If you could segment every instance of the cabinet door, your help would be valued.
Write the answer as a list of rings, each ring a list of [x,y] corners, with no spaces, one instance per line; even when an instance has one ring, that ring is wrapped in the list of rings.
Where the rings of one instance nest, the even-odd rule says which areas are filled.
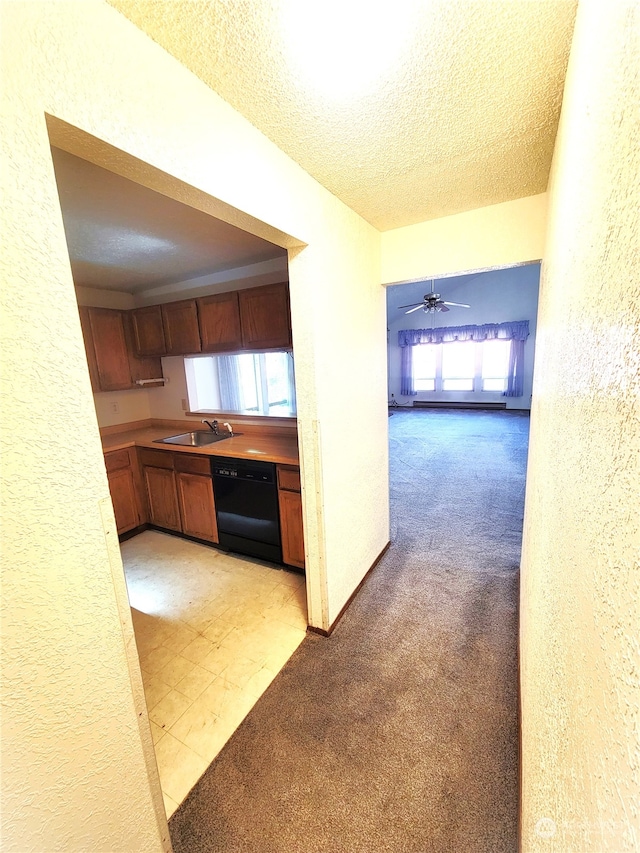
[[[237,292],[230,292],[197,299],[197,305],[200,333],[203,352],[228,352],[240,349],[242,345],[238,296]]]
[[[287,348],[291,346],[290,316],[289,308],[288,283],[281,283],[238,291],[243,344],[244,348]]]
[[[188,473],[178,473],[176,476],[179,502],[182,521],[182,530],[185,534],[216,543],[218,542],[218,535],[215,510],[212,481],[211,477]]]
[[[82,331],[88,366],[92,390],[95,392],[100,391],[100,387],[93,336],[89,312],[90,309],[86,307],[79,307],[79,311]]]
[[[201,351],[201,347],[196,304],[195,300],[184,300],[178,302],[168,303],[161,306],[167,355],[184,355]]]
[[[142,524],[144,520],[143,503],[141,499],[141,485],[139,481],[139,472],[135,450],[130,447],[106,453],[104,457],[118,533],[122,533],[132,529]]]
[[[117,310],[97,308],[89,308],[88,312],[93,340],[99,387],[101,391],[122,390],[132,386],[122,312]]]
[[[304,568],[305,562],[301,494],[297,492],[280,490],[278,494],[279,502],[283,563],[300,568]]]
[[[141,522],[138,507],[134,474],[131,468],[122,468],[108,473],[109,486],[115,515],[117,530],[119,534],[130,530],[138,526]]]
[[[123,319],[125,334],[125,338],[129,359],[129,366],[133,387],[141,387],[136,384],[138,380],[160,379],[163,375],[161,358],[158,356],[140,356],[136,354],[137,347],[135,334],[133,312],[129,311],[124,313]]]
[[[144,465],[144,476],[148,497],[150,522],[155,525],[172,530],[181,531],[181,524],[177,496],[175,472],[168,468],[158,468]]]
[[[134,347],[138,356],[160,356],[166,354],[166,349],[161,306],[156,305],[132,310],[130,313],[133,331]]]

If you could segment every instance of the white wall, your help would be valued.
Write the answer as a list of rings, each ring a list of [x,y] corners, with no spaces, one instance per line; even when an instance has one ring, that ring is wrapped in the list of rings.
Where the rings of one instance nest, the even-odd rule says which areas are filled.
[[[163,376],[168,380],[165,385],[147,389],[150,417],[159,419],[178,420],[185,418],[185,412],[182,405],[182,400],[188,400],[186,377],[183,356],[162,357]],[[193,418],[187,418],[188,422],[193,423]]]
[[[135,307],[136,303],[132,294],[120,291],[101,289],[90,287],[76,286],[75,289],[78,306],[99,307],[123,310],[127,310]]]
[[[509,266],[542,260],[544,251],[547,199],[546,194],[540,194],[388,231],[381,234],[381,280],[384,284],[409,282]]]
[[[530,335],[525,345],[524,394],[517,398],[507,398],[496,392],[419,392],[416,397],[407,397],[400,394],[400,364],[401,350],[398,344],[398,331],[403,329],[431,328],[432,316],[420,310],[406,315],[404,309],[397,309],[396,304],[411,304],[421,301],[423,295],[431,291],[431,281],[387,287],[389,340],[388,349],[389,379],[388,386],[389,400],[392,394],[400,405],[411,405],[413,400],[480,402],[506,402],[507,408],[528,409],[530,405],[533,372],[540,265],[533,264],[513,268],[450,278],[435,281],[435,291],[441,293],[443,299],[471,305],[469,309],[452,309],[446,314],[438,313],[433,317],[436,327],[529,320]]]
[[[168,845],[113,518],[50,153],[50,142],[165,192],[197,195],[197,203],[288,249],[297,376],[310,615],[315,625],[327,627],[389,539],[384,291],[379,284],[379,234],[305,173],[213,92],[106,3],[85,2],[3,4],[3,207],[6,245],[2,294],[3,354],[2,391],[8,401],[2,423],[3,560],[6,567],[2,605],[5,697],[12,699],[3,716],[3,850],[156,851]],[[348,429],[336,429],[336,403],[345,373],[363,374],[369,378],[351,391]],[[34,411],[47,422],[25,442],[15,442],[25,423],[33,423]],[[49,120],[50,139],[44,113],[67,122]]]
[[[549,230],[541,283],[521,579],[522,790],[522,851],[617,853],[640,850],[640,749],[639,736],[640,518],[640,266],[638,249],[640,184],[640,75],[640,7],[637,2],[579,3],[550,186]]]

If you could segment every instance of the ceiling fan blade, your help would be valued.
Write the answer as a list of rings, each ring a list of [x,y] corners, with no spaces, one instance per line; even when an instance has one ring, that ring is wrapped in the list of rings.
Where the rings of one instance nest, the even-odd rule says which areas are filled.
[[[414,307],[404,313],[407,314],[412,313],[424,307],[423,304],[419,304],[418,306]]]
[[[461,307],[470,308],[471,306],[467,304],[451,302],[446,301],[448,302],[444,302],[445,305],[450,306]]]
[[[447,312],[451,309],[448,308],[446,303],[442,303],[438,305],[438,310],[442,311],[443,312]]]
[[[424,303],[422,302],[418,303],[414,303],[402,306],[398,306],[398,310],[402,309],[403,308],[409,308],[415,306],[419,307]]]

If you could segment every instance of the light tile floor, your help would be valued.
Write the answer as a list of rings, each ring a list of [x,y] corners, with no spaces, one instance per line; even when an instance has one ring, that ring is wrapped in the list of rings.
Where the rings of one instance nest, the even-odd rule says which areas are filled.
[[[121,544],[123,561],[167,817],[172,814],[306,635],[307,619],[304,576],[155,531],[147,531]]]

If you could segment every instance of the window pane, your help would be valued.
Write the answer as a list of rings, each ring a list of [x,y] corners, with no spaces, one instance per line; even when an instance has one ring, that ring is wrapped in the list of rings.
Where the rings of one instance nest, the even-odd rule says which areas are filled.
[[[414,379],[414,387],[416,391],[435,391],[435,379]]]
[[[436,373],[436,355],[437,345],[423,344],[413,347],[413,354],[414,380],[430,379],[434,381]],[[419,389],[416,383],[416,390],[434,390],[425,388]]]
[[[452,387],[443,382],[443,390],[472,390],[475,371],[475,344],[472,340],[468,342],[454,342],[442,344],[442,374],[443,380],[452,379],[470,379],[470,387]]]
[[[223,356],[208,356],[188,357],[184,359],[190,410],[195,411],[205,411],[214,412],[218,410],[250,414],[259,414],[289,417],[296,413],[293,362],[291,352],[272,352],[260,354],[241,353]]]
[[[291,408],[291,391],[289,383],[289,369],[288,360],[290,356],[285,352],[265,353],[265,366],[267,377],[268,399],[269,414],[288,414]]]
[[[473,378],[470,379],[444,379],[442,386],[444,391],[473,391]]]
[[[250,411],[259,411],[259,403],[257,387],[256,364],[256,357],[251,354],[242,354],[234,357],[237,359],[239,372],[240,394],[242,402],[242,409]]]
[[[483,354],[482,361],[482,375],[483,379],[489,379],[506,378],[508,370],[511,341],[497,340],[485,341],[482,345]],[[485,387],[485,390],[495,390],[491,389]]]
[[[482,383],[482,387],[483,391],[506,391],[506,379],[483,379]]]

